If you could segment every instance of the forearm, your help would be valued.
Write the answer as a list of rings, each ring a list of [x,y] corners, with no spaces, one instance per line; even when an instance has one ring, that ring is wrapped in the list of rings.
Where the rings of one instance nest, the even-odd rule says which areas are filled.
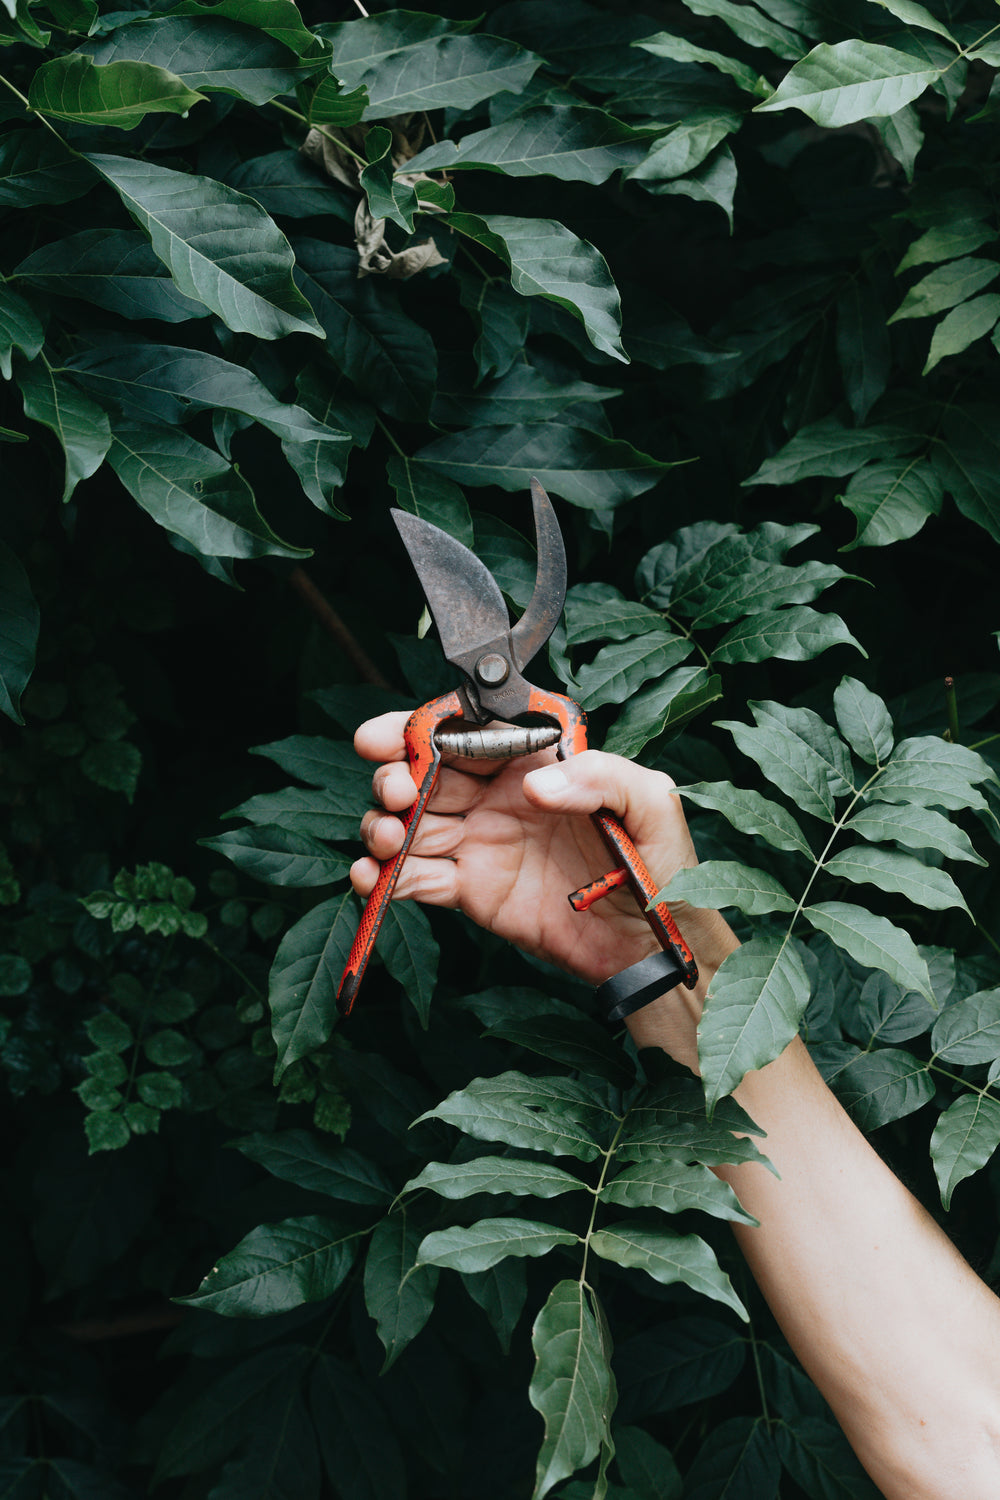
[[[756,1164],[719,1169],[761,1227],[736,1226],[740,1248],[792,1347],[833,1409],[857,1454],[889,1500],[995,1500],[1000,1491],[1000,1304],[864,1139],[822,1080],[799,1039],[768,1067],[748,1075],[735,1096],[768,1137],[760,1144],[781,1177]],[[662,1045],[690,1066],[699,1001],[725,952],[714,949],[693,997],[680,989],[636,1014],[630,1026],[638,1046]]]

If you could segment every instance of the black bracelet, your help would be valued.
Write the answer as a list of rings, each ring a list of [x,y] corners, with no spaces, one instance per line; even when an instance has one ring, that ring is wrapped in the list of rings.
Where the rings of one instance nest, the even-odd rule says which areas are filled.
[[[597,1001],[605,1010],[606,1021],[616,1023],[660,997],[671,989],[685,982],[687,972],[682,962],[666,951],[659,951],[634,964],[603,982],[596,990]]]

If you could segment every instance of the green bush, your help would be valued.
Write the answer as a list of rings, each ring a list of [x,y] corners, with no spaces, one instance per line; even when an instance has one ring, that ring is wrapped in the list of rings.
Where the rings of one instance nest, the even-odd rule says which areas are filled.
[[[709,1167],[759,1153],[732,1089],[801,1030],[831,1086],[984,1275],[997,1267],[1000,1040],[996,588],[1000,520],[997,22],[984,0],[880,3],[528,0],[488,8],[447,0],[432,14],[345,3],[320,18],[286,0],[186,0],[114,10],[93,0],[7,0],[0,97],[0,362],[7,489],[0,528],[0,703],[9,719],[0,785],[0,1063],[7,1134],[0,1473],[10,1496],[274,1497],[689,1500],[874,1494],[820,1396],[792,1358],[727,1237],[742,1208]],[[333,996],[360,911],[346,879],[371,781],[349,742],[358,721],[457,685],[421,622],[423,599],[386,514],[395,503],[473,545],[519,612],[535,579],[526,492],[533,474],[556,496],[573,586],[541,676],[585,705],[593,742],[668,770],[681,786],[703,863],[671,886],[693,904],[726,909],[744,942],[716,981],[702,1040],[703,1085],[598,1027],[589,991],[448,913],[393,907],[355,1016],[338,1029]]]

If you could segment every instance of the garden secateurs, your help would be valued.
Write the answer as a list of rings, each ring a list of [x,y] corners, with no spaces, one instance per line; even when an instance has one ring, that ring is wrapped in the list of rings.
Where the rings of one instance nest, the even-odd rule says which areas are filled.
[[[447,661],[462,674],[462,685],[417,709],[406,723],[404,737],[411,773],[418,788],[418,798],[402,816],[405,832],[401,850],[385,862],[366,904],[338,991],[337,1004],[341,1015],[349,1016],[397,880],[438,777],[443,753],[473,758],[506,759],[553,745],[560,760],[587,749],[586,713],[572,698],[534,686],[521,673],[548,640],[562,613],[566,589],[566,554],[557,519],[544,488],[533,478],[531,488],[538,552],[536,583],[526,611],[513,627],[498,583],[473,552],[445,532],[409,512],[393,509],[392,515],[422,585]],[[615,862],[615,869],[567,897],[574,909],[584,912],[599,898],[627,885],[662,947],[681,966],[684,983],[691,988],[697,980],[696,962],[665,903],[649,907],[658,890],[624,827],[610,812],[602,809],[591,816]]]

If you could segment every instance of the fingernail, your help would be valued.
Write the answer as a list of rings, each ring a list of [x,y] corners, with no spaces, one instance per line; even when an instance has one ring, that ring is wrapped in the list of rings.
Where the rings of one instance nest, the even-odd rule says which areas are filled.
[[[562,769],[556,765],[550,765],[529,773],[533,789],[544,797],[557,797],[568,789],[569,781]]]

